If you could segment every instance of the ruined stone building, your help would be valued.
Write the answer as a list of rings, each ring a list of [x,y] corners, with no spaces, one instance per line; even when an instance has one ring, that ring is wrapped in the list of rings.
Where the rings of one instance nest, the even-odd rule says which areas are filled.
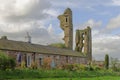
[[[6,38],[3,39],[2,37],[0,40],[0,50],[1,50],[6,53],[6,54],[15,58],[17,63],[20,64],[24,61],[25,62],[27,67],[30,67],[32,63],[33,62],[37,62],[37,64],[39,67],[43,65],[43,60],[46,58],[50,58],[51,60],[51,64],[53,63],[57,66],[61,66],[68,63],[71,64],[77,63],[78,64],[86,64],[87,62],[86,57],[78,52],[76,51],[71,50],[67,49],[63,49],[49,46],[45,46],[37,44],[28,43],[28,42],[17,41],[9,40]]]
[[[42,61],[46,58],[50,58],[51,60],[51,64],[54,64],[56,66],[61,66],[65,64],[87,64],[88,62],[88,61],[92,60],[92,54],[91,35],[91,31],[90,27],[88,27],[84,30],[76,30],[76,48],[74,52],[73,49],[73,30],[72,17],[72,13],[71,9],[67,8],[63,14],[57,17],[60,21],[60,25],[62,29],[64,32],[64,36],[63,40],[65,41],[65,46],[69,49],[63,49],[49,46],[45,46],[37,44],[34,44],[29,42],[15,41],[7,39],[5,36],[0,39],[0,50],[4,52],[8,55],[14,57],[16,59],[16,63],[20,65],[23,61],[25,62],[26,66],[26,67],[30,67],[32,63],[33,62],[37,62],[37,66],[40,67],[42,66],[44,62]]]
[[[75,42],[76,40],[76,46],[75,50],[81,53],[82,54],[84,54],[87,58],[87,60],[91,61],[92,59],[92,48],[91,33],[91,28],[89,27],[85,28],[87,29],[81,30],[76,30],[76,37]],[[67,8],[62,15],[59,15],[58,18],[60,21],[60,26],[64,32],[64,36],[63,40],[65,41],[65,45],[67,48],[72,50],[73,48],[73,31],[72,16],[72,12],[70,8]]]
[[[62,28],[64,32],[64,36],[63,40],[65,41],[65,45],[67,48],[72,50],[73,46],[73,30],[72,17],[72,13],[71,9],[67,8],[63,14],[58,16],[58,18],[60,21],[60,27]]]
[[[79,52],[84,54],[87,58],[87,60],[91,61],[92,59],[92,47],[91,34],[91,28],[89,27],[85,28],[87,29],[81,30],[76,30],[76,38],[75,39],[76,43],[75,41],[76,45],[75,50]]]

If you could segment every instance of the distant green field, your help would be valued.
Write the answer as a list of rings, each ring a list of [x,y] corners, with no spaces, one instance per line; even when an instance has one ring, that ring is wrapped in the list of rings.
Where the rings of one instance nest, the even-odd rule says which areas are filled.
[[[120,77],[119,76],[115,77],[109,76],[106,76],[102,77],[98,77],[86,78],[47,78],[35,79],[20,79],[21,80],[120,80]],[[19,79],[15,79],[15,80],[19,80]],[[12,80],[13,80],[13,79],[12,78]]]

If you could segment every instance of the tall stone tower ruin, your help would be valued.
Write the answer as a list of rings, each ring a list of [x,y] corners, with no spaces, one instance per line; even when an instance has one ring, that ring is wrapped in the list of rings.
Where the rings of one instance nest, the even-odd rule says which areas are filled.
[[[92,43],[91,39],[92,41],[91,32],[91,28],[89,27],[85,28],[87,29],[81,30],[76,30],[76,37],[75,42],[76,40],[76,46],[75,50],[81,53],[82,53],[87,57],[88,61],[91,61],[92,59]]]
[[[72,50],[73,46],[73,30],[72,17],[72,12],[70,8],[67,8],[62,15],[59,15],[58,18],[60,21],[60,26],[64,32],[64,36],[63,40],[65,41],[65,45],[67,48]]]

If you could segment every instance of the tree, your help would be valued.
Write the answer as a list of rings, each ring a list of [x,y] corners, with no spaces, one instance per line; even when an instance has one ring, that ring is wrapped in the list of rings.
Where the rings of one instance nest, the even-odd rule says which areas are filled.
[[[107,53],[105,56],[105,68],[108,69],[109,69],[109,55]]]
[[[55,43],[48,45],[51,46],[59,48],[66,48],[65,44],[61,43]]]

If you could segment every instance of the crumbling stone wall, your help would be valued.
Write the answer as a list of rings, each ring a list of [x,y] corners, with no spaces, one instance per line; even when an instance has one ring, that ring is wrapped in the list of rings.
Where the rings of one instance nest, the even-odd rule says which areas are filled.
[[[84,56],[85,54],[87,58],[90,62],[92,59],[92,43],[91,38],[92,40],[91,33],[91,28],[89,27],[85,28],[87,29],[81,30],[76,30],[76,37],[75,42],[76,40],[76,45],[75,50],[79,52],[84,54]]]
[[[58,18],[60,21],[60,26],[64,32],[64,36],[63,40],[65,41],[65,46],[70,49],[72,50],[73,46],[73,30],[72,17],[72,12],[70,8],[67,8],[63,14],[58,16]]]
[[[86,57],[71,56],[61,55],[46,54],[38,53],[31,53],[33,52],[29,53],[29,52],[15,51],[4,50],[5,53],[10,56],[14,57],[16,60],[17,65],[15,66],[18,67],[22,65],[20,64],[24,61],[25,62],[25,66],[28,67],[30,67],[31,66],[33,61],[37,62],[37,66],[40,67],[44,64],[44,60],[43,62],[44,59],[49,57],[51,60],[51,61],[55,61],[51,63],[50,62],[50,67],[52,63],[53,64],[54,63],[54,66],[57,67],[64,66],[62,65],[69,64],[87,64],[87,62]],[[26,65],[28,64],[27,58],[27,55],[31,56],[30,65]],[[21,54],[21,59],[19,62],[18,58],[18,54]],[[40,60],[41,57],[41,62]]]

